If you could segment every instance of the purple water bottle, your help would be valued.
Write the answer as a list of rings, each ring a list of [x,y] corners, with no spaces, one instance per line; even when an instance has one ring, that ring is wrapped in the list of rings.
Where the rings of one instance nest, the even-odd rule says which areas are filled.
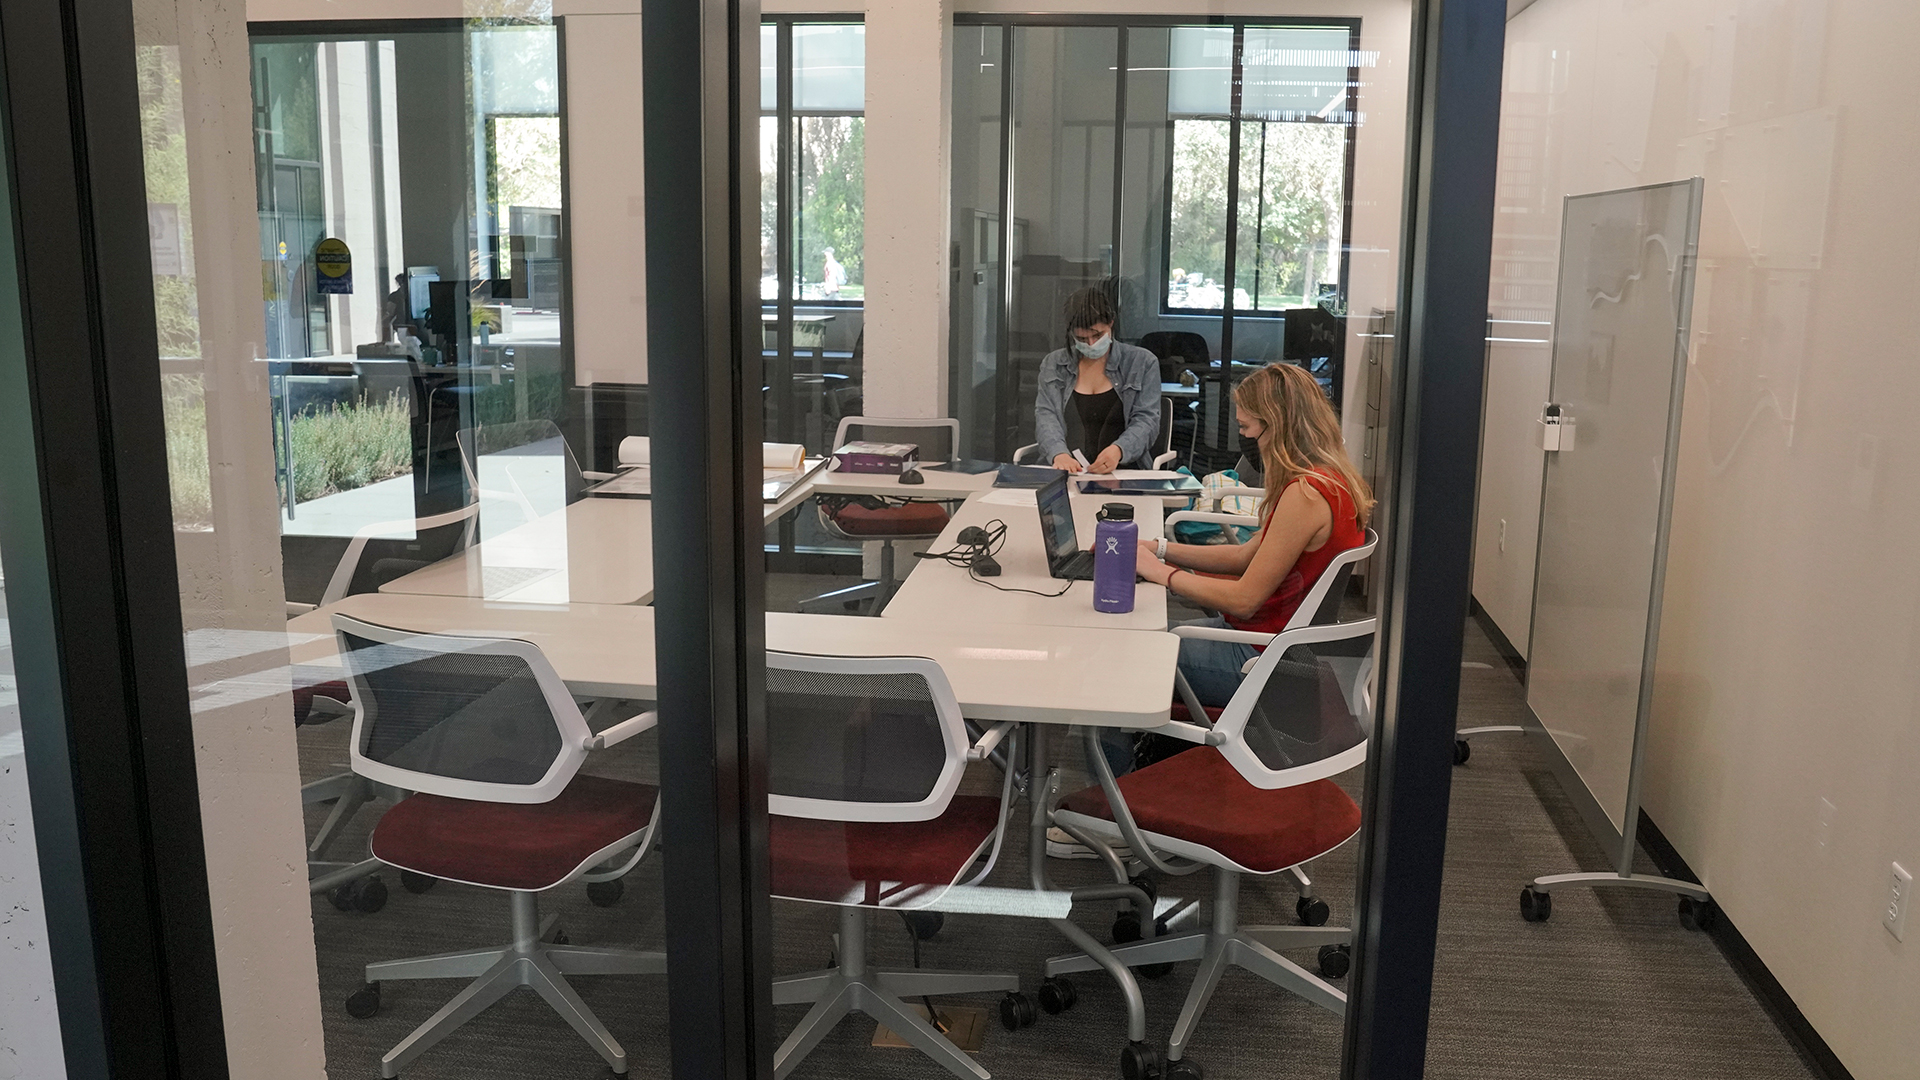
[[[1105,503],[1098,513],[1094,541],[1094,609],[1104,613],[1126,613],[1134,610],[1137,564],[1137,546],[1138,528],[1133,519],[1133,507],[1126,503]]]

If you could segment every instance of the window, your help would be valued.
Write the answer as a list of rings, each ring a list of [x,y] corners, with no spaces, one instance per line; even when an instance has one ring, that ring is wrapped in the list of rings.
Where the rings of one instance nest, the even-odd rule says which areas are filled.
[[[761,294],[766,333],[769,439],[805,444],[811,451],[827,450],[840,417],[860,412],[860,351],[864,297],[864,176],[865,26],[859,23],[776,19],[761,24]]]
[[[1170,35],[1169,120],[1173,148],[1168,160],[1165,310],[1220,311],[1232,282],[1232,309],[1250,313],[1282,312],[1343,296],[1342,248],[1347,216],[1350,144],[1356,118],[1349,99],[1350,31],[1344,27],[1249,27],[1243,29],[1237,56],[1234,27],[1176,27]]]

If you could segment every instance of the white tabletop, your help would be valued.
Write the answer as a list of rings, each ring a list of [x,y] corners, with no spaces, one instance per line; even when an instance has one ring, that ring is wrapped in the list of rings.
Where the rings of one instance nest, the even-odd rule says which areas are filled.
[[[822,470],[812,477],[812,493],[863,495],[900,499],[937,500],[957,500],[992,488],[997,473],[968,474],[955,472],[943,465],[926,465],[919,470],[924,482],[920,484],[901,484],[897,474],[861,473]]]
[[[1004,572],[991,580],[999,589],[972,578],[967,569],[937,560],[920,560],[885,608],[884,621],[910,621],[923,625],[959,621],[1006,626],[1081,627],[1165,632],[1167,625],[1167,600],[1163,586],[1140,582],[1136,586],[1134,611],[1122,615],[1094,611],[1091,581],[1068,582],[1049,575],[1033,490],[996,489],[968,498],[930,549],[942,552],[955,546],[960,530],[999,518],[1007,527],[1004,545],[995,557]],[[1162,535],[1162,505],[1155,497],[1099,497],[1071,495],[1077,534],[1083,547],[1091,547],[1097,510],[1105,502],[1125,502],[1134,506],[1139,538],[1153,540]],[[1031,589],[1034,593],[1005,591],[1014,588]]]
[[[442,561],[381,586],[382,593],[484,598],[543,604],[587,603],[612,605],[649,603],[653,593],[651,500],[589,497],[474,545]]]
[[[907,655],[929,657],[942,665],[966,716],[977,720],[1081,724],[1138,728],[1166,723],[1179,640],[1171,634],[1109,629],[940,622],[903,629],[899,620],[770,612],[765,619],[769,649],[835,655]],[[294,664],[337,665],[329,614],[335,611],[373,623],[424,632],[511,636],[538,644],[573,693],[651,701],[657,694],[654,609],[640,606],[579,604],[553,606],[491,602],[474,598],[375,593],[358,595],[293,620],[288,626]]]

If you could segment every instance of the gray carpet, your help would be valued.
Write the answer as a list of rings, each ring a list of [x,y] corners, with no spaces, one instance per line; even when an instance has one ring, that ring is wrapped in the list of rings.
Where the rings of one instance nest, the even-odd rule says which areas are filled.
[[[1456,771],[1429,1063],[1431,1076],[1448,1078],[1685,1076],[1750,1080],[1812,1076],[1708,939],[1678,926],[1670,899],[1652,894],[1557,893],[1550,923],[1527,925],[1516,914],[1517,889],[1532,875],[1604,865],[1536,751],[1516,736],[1488,736],[1477,742],[1471,764]],[[388,983],[379,1016],[355,1021],[341,1006],[368,961],[496,944],[508,937],[505,895],[443,882],[424,895],[410,895],[390,872],[391,899],[378,914],[342,913],[318,897],[313,909],[329,1071],[334,1078],[379,1076],[378,1057],[457,992],[454,982]],[[1237,970],[1226,975],[1189,1051],[1211,1077],[1332,1077],[1338,1074],[1340,1021]],[[530,992],[516,992],[420,1059],[405,1075],[411,1080],[597,1077],[606,1074],[600,1059]],[[1114,1077],[1125,1033],[1119,994],[1102,976],[1076,976],[1079,1004],[1015,1034],[998,1026],[995,995],[942,1003],[980,1006],[996,1013],[978,1062],[999,1077]],[[1040,960],[1068,948],[1043,921],[949,914],[941,934],[921,947],[924,966],[1017,972],[1029,990],[1038,983]],[[660,857],[629,874],[624,898],[611,909],[592,906],[577,883],[544,898],[573,942],[661,948]],[[664,1075],[668,1051],[664,982],[660,979],[581,977],[573,985],[628,1050],[636,1077]],[[873,1022],[850,1017],[793,1074],[798,1078],[945,1077],[946,1072],[912,1050],[872,1048]],[[1463,673],[1462,724],[1508,722],[1520,704],[1520,685],[1477,628],[1469,626],[1468,667]],[[815,969],[829,958],[837,914],[831,907],[775,901],[775,967],[780,973]],[[301,730],[302,766],[308,780],[339,769],[346,756],[347,722]],[[1183,963],[1165,978],[1144,983],[1152,1038],[1164,1043],[1194,968]],[[1340,924],[1350,917],[1354,856],[1351,844],[1316,864],[1314,875]],[[1243,922],[1291,922],[1294,894],[1288,882],[1251,881],[1243,891]],[[871,916],[872,959],[883,965],[911,965],[909,938],[896,915]],[[594,758],[593,772],[652,779],[651,736]],[[770,606],[790,610],[795,599],[846,582],[778,575],[769,582]],[[1016,831],[991,883],[1015,887],[1024,876],[1024,834]],[[1197,875],[1162,884],[1164,896],[1202,902],[1183,916],[1190,921],[1203,910],[1209,882]],[[1104,941],[1114,905],[1090,904],[1075,912],[1076,920]],[[1061,883],[1097,881],[1093,863],[1055,863]],[[338,852],[358,852],[378,808],[368,809]],[[969,789],[998,792],[991,767],[975,766]],[[798,1005],[776,1010],[776,1040],[804,1014]]]

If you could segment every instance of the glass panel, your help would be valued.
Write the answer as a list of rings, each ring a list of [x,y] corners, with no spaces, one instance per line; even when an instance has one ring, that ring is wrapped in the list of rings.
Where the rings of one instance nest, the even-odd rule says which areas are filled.
[[[795,117],[795,152],[798,186],[796,193],[795,224],[797,295],[800,300],[859,301],[864,295],[862,191],[864,180],[864,118],[859,116]],[[815,336],[824,341],[831,314],[822,314],[817,329],[807,324],[796,325],[796,345],[808,347]]]
[[[1308,306],[1338,297],[1348,135],[1345,125],[1315,123],[1243,121],[1240,163],[1239,242],[1235,270],[1237,310],[1277,311]]]
[[[950,406],[962,429],[966,457],[996,461],[1000,453],[996,431],[1004,280],[1001,254],[1002,94],[1006,72],[1001,57],[1004,30],[997,26],[955,26],[954,31],[952,146],[951,237],[957,248],[950,326]]]
[[[1230,27],[1177,27],[1170,30],[1169,77],[1167,104],[1170,114],[1185,116],[1224,116],[1230,114],[1234,30]]]
[[[1229,120],[1173,120],[1168,256],[1170,267],[1167,280],[1166,303],[1169,308],[1219,310],[1225,301],[1227,204],[1231,127]],[[1247,305],[1244,299],[1236,296],[1235,308],[1244,309]]]
[[[1339,109],[1348,108],[1348,71],[1352,63],[1347,28],[1282,28],[1249,26],[1244,35],[1241,115],[1269,120],[1329,119]]]
[[[223,9],[183,28],[172,5],[134,1],[144,11],[139,59],[169,462],[196,729],[200,736],[211,883],[233,1074],[502,1075],[626,1066],[658,1073],[667,1061],[658,860],[647,857],[660,780],[648,713],[654,695],[652,517],[645,326],[638,15],[437,23],[345,24],[333,35],[302,22],[297,37]],[[416,955],[516,947],[534,939],[582,997],[523,995],[456,1025],[420,1026],[492,964],[375,966]],[[336,615],[391,628],[355,688],[337,656]],[[471,637],[435,638],[442,631],[506,640],[545,659],[477,660]],[[577,647],[591,641],[620,658],[616,670],[593,671]],[[513,1008],[538,1009],[533,1028],[517,1029]],[[486,1046],[484,1065],[462,1056],[460,1043]]]
[[[865,26],[859,24],[813,25],[800,24],[793,28],[794,61],[793,106],[797,111],[845,113],[859,113],[865,110]]]
[[[8,616],[9,586],[5,566],[0,565],[0,912],[7,913],[0,920],[0,1075],[64,1080],[67,1073],[50,958],[46,913],[25,755],[26,735],[15,672],[16,643],[35,631],[32,623]],[[24,432],[29,418],[15,404],[24,400],[27,372],[12,214],[0,214],[0,399],[5,399],[5,422]],[[0,131],[0,208],[12,209],[10,148],[5,133]],[[0,504],[0,516],[21,523],[25,508]],[[162,216],[155,221],[155,232],[176,227],[177,218]],[[53,725],[42,725],[40,738],[56,729]]]

